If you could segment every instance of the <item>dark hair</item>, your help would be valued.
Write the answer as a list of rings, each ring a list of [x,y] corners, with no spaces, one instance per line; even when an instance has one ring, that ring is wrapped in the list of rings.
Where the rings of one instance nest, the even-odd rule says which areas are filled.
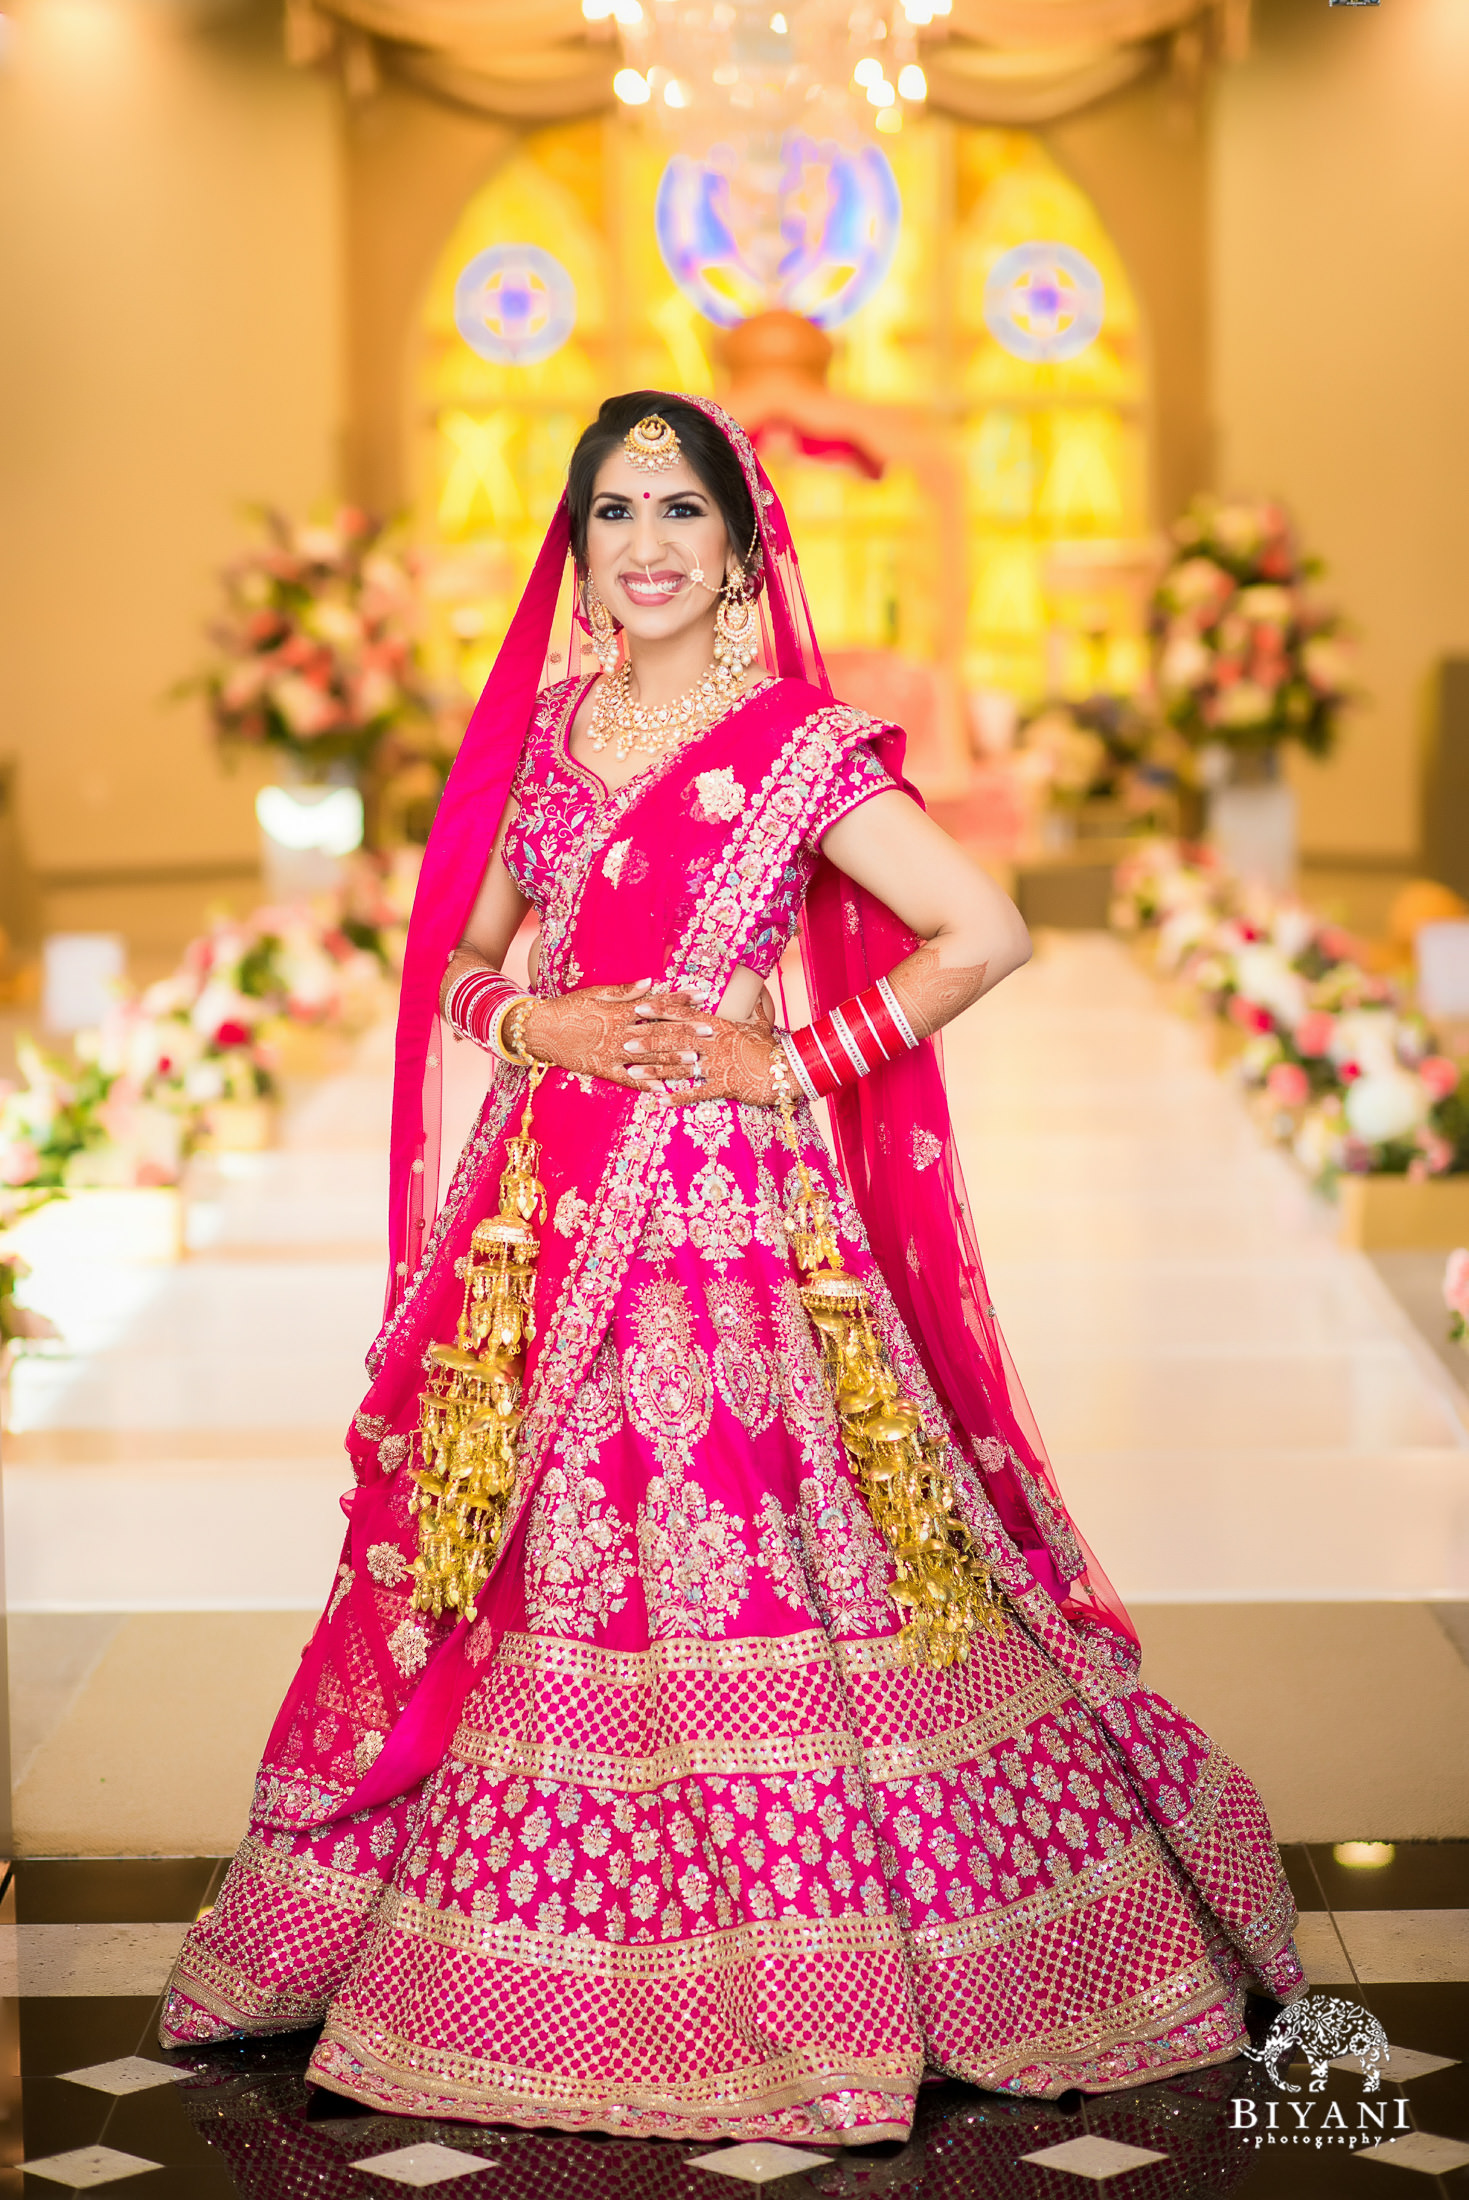
[[[605,459],[620,446],[631,429],[649,414],[658,414],[676,431],[685,459],[713,499],[724,520],[731,545],[743,565],[749,561],[756,528],[755,511],[739,460],[717,424],[697,407],[656,391],[643,390],[612,397],[603,402],[596,421],[586,428],[576,444],[569,463],[567,491],[572,553],[583,572],[586,566],[588,524],[596,478]]]

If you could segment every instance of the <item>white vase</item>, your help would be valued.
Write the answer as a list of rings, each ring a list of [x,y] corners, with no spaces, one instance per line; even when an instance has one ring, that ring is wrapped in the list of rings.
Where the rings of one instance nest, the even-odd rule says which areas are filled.
[[[1237,771],[1231,782],[1214,790],[1209,796],[1209,836],[1226,867],[1237,876],[1285,892],[1294,888],[1297,867],[1298,805],[1295,790],[1280,777],[1274,751],[1251,761],[1258,769],[1242,780]]]

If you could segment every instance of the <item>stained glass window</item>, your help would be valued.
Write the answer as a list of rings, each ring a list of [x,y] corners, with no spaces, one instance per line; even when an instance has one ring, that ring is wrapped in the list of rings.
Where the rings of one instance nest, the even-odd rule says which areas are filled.
[[[1101,576],[1080,582],[1056,552],[1139,537],[1145,526],[1144,380],[1135,299],[1120,259],[1090,202],[1031,133],[972,127],[932,118],[883,141],[903,194],[903,227],[893,267],[880,292],[834,335],[833,386],[856,398],[909,411],[940,458],[937,467],[891,466],[881,481],[777,452],[770,461],[795,531],[818,631],[831,649],[890,646],[919,661],[949,660],[968,686],[1007,689],[1028,700],[1046,690],[1133,685],[1142,660],[1126,599]],[[418,504],[422,532],[442,546],[433,652],[475,690],[507,625],[557,495],[574,437],[606,391],[646,385],[713,391],[716,333],[681,296],[660,261],[651,212],[665,147],[615,117],[530,132],[466,207],[441,253],[424,307],[418,389]],[[578,323],[562,350],[536,366],[495,365],[472,352],[454,328],[454,282],[474,255],[502,241],[537,245],[556,256],[577,289]],[[1036,363],[1010,354],[984,324],[985,279],[1003,252],[1037,238],[1079,249],[1103,277],[1107,308],[1100,336],[1075,359]]]

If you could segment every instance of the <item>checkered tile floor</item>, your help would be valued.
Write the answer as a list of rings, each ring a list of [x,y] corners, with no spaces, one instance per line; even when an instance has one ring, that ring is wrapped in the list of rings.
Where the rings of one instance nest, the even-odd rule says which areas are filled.
[[[21,2084],[3,2076],[14,2057],[0,2053],[0,2093],[8,2118],[0,2139],[0,2193],[33,2196],[104,2190],[120,2199],[367,2200],[441,2189],[452,2200],[729,2200],[742,2187],[769,2187],[781,2200],[893,2193],[914,2200],[1062,2200],[1103,2188],[1118,2200],[1183,2200],[1237,2193],[1254,2200],[1315,2200],[1318,2195],[1389,2195],[1374,2169],[1398,2169],[1390,2190],[1469,2194],[1469,1984],[1332,1985],[1330,1991],[1372,2009],[1397,2053],[1375,2100],[1354,2068],[1332,2067],[1324,2093],[1310,2093],[1304,2065],[1289,2071],[1297,2093],[1279,2092],[1261,2066],[1243,2061],[1125,2094],[1050,2104],[1009,2100],[951,2083],[926,2087],[909,2144],[854,2151],[771,2145],[639,2143],[387,2118],[308,2090],[303,2075],[313,2036],[301,2034],[165,2058],[155,2045],[156,1992],[110,1990],[146,1984],[167,1924],[179,1927],[207,1901],[222,1867],[204,1860],[21,1864],[0,1920],[20,1925],[19,1996],[0,2005],[10,2040],[19,2039]],[[1469,1908],[1469,1843],[1400,1850],[1389,1895],[1414,1914]],[[1368,1913],[1360,1883],[1332,1871],[1330,1850],[1286,1852],[1300,1901],[1326,1917]],[[87,1982],[89,1949],[104,1955],[112,1934],[124,1950]],[[51,1944],[41,1926],[65,1940],[63,1969],[53,1978]]]

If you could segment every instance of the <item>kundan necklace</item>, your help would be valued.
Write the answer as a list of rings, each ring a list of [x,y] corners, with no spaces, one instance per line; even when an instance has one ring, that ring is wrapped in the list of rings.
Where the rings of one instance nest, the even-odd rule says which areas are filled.
[[[631,664],[625,661],[617,670],[600,678],[594,692],[585,736],[588,748],[598,753],[610,743],[619,760],[637,752],[656,758],[715,725],[730,709],[743,684],[742,668],[734,669],[726,662],[715,662],[694,686],[665,704],[648,706],[635,701],[631,688]]]

